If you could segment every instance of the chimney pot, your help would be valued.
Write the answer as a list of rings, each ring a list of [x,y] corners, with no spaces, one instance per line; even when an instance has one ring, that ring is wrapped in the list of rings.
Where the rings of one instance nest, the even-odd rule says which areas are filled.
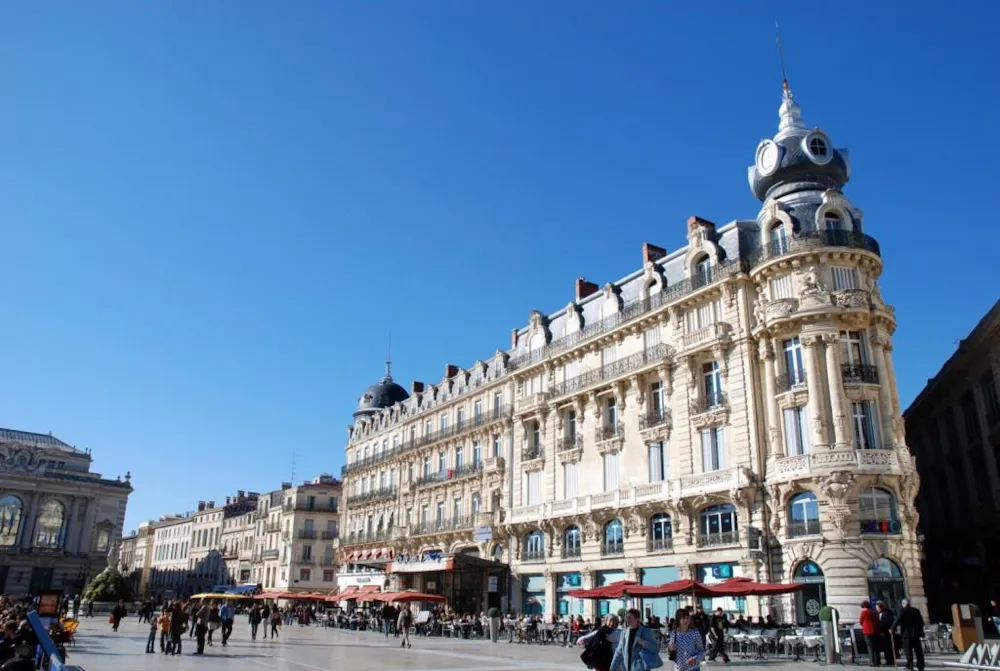
[[[575,286],[576,300],[579,301],[597,292],[599,288],[597,284],[592,282],[587,281],[585,277],[578,277]]]
[[[446,364],[445,369],[445,377],[448,379],[455,377],[458,373],[459,367],[453,364]]]
[[[411,394],[423,393],[425,387],[424,383],[419,381],[412,381],[411,384]]]
[[[643,242],[643,262],[654,262],[663,258],[668,254],[664,248],[652,244],[648,242]]]

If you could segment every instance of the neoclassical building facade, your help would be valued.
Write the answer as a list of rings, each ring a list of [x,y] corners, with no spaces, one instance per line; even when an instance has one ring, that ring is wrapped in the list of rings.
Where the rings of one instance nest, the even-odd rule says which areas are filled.
[[[106,567],[108,550],[121,539],[128,496],[132,490],[129,476],[112,480],[90,471],[92,459],[90,451],[80,450],[50,435],[0,428],[0,594],[36,594],[41,590],[61,589],[79,594],[87,582]]]
[[[513,331],[511,348],[466,371],[450,365],[437,386],[415,385],[410,395],[387,377],[364,393],[350,430],[344,474],[348,527],[342,562],[370,566],[386,559],[388,582],[408,580],[411,563],[427,569],[435,588],[447,587],[461,555],[473,554],[484,562],[483,575],[493,576],[493,565],[506,567],[508,579],[488,580],[483,599],[495,588],[504,606],[520,611],[599,614],[613,605],[572,600],[566,592],[629,578],[653,585],[684,576],[711,582],[737,576],[807,584],[801,595],[762,604],[786,621],[808,622],[828,603],[852,619],[863,598],[882,598],[895,605],[905,595],[925,609],[915,502],[918,480],[906,443],[891,355],[895,316],[878,289],[883,266],[878,242],[867,234],[862,213],[842,191],[850,176],[850,157],[821,130],[807,126],[786,84],[775,137],[760,142],[749,174],[750,188],[763,205],[756,217],[719,226],[695,216],[687,221],[687,246],[673,252],[645,243],[640,270],[601,287],[580,278],[570,304],[552,313],[531,312],[527,326]],[[664,615],[672,603],[654,599],[645,606]],[[741,600],[724,600],[725,609],[748,608]]]

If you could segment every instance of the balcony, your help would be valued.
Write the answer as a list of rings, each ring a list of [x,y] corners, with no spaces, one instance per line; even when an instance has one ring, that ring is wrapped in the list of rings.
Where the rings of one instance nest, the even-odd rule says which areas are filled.
[[[281,527],[280,522],[273,522],[265,524],[265,532],[270,533],[281,532]]]
[[[312,566],[316,564],[316,560],[311,557],[303,557],[295,561],[297,565],[304,566]]]
[[[563,545],[561,552],[561,559],[581,559],[581,548],[579,545],[571,546],[567,546]]]
[[[616,542],[601,542],[600,547],[600,552],[601,556],[616,556],[624,554],[624,546],[623,541],[618,541]]]
[[[563,436],[557,440],[557,453],[561,456],[567,456],[571,458],[574,453],[578,455],[583,450],[583,440],[582,436],[578,434]]]
[[[477,519],[475,515],[464,516],[447,518],[439,520],[423,522],[414,526],[413,535],[416,536],[447,532],[461,531],[475,528]]]
[[[417,488],[452,481],[479,474],[483,470],[481,462],[472,462],[474,463],[464,464],[454,469],[448,469],[424,475],[414,480],[414,484]]]
[[[339,537],[339,531],[322,531],[321,534],[321,540],[333,540]]]
[[[822,530],[820,521],[817,519],[813,520],[796,520],[788,523],[786,534],[790,538],[820,535]]]
[[[878,372],[875,366],[864,364],[842,364],[842,374],[844,383],[853,384],[879,384]]]
[[[715,410],[723,409],[727,407],[727,398],[725,393],[717,391],[715,392],[704,392],[690,402],[690,411],[692,415],[698,415]]]
[[[542,550],[535,549],[531,550],[527,550],[522,553],[522,562],[544,562],[546,558],[546,553]]]
[[[382,542],[392,539],[392,532],[387,529],[378,529],[370,532],[358,531],[349,533],[346,539],[341,538],[342,545],[346,545],[361,544],[375,542]]]
[[[571,394],[575,394],[588,388],[621,377],[646,366],[663,361],[675,352],[669,344],[661,343],[629,356],[617,360],[601,367],[574,377],[553,386],[548,393],[549,400]]]
[[[728,336],[731,329],[730,324],[723,322],[715,322],[690,333],[687,333],[682,336],[682,347],[686,350],[698,347],[707,343],[711,343],[718,339],[724,338]]]
[[[352,505],[366,503],[395,497],[399,490],[395,487],[383,487],[381,488],[354,495],[347,498],[348,505]]]
[[[646,430],[669,426],[672,420],[670,409],[653,409],[639,416],[639,429],[641,432]]]
[[[688,278],[664,288],[661,292],[626,303],[620,312],[588,325],[576,332],[554,340],[543,348],[511,358],[508,362],[509,369],[525,368],[567,351],[591,339],[615,330],[622,325],[668,305],[706,287],[747,270],[749,266],[741,259],[731,259],[710,267],[707,273]],[[566,389],[561,393],[574,393],[574,390]],[[559,394],[550,393],[550,399]]]
[[[657,538],[650,536],[647,541],[647,552],[668,552],[673,550],[673,541],[672,536]]]
[[[775,385],[776,393],[780,394],[806,387],[806,374],[804,370],[793,370],[787,373],[782,373],[775,376]]]
[[[545,405],[548,395],[546,392],[538,392],[540,393],[527,394],[521,397],[517,404],[517,413],[523,413],[532,411],[544,405]]]
[[[791,237],[771,241],[753,251],[748,257],[747,261],[749,268],[753,269],[768,261],[793,254],[813,251],[826,247],[835,247],[856,249],[865,251],[880,257],[880,248],[878,243],[874,238],[858,232],[841,230],[814,230],[801,232]]]
[[[526,445],[522,450],[522,462],[544,458],[544,447],[540,444],[536,444],[534,445]]]
[[[602,454],[619,450],[623,447],[625,431],[623,422],[619,421],[612,423],[606,423],[595,428],[595,441],[599,452]]]
[[[331,557],[325,557],[319,561],[320,566],[325,567],[332,567],[336,566],[335,558]]]
[[[726,531],[728,532],[703,533],[699,533],[697,539],[697,548],[709,548],[729,546],[739,544],[739,535],[738,531]]]
[[[297,532],[297,538],[302,539],[311,540],[315,540],[317,537],[317,531],[312,529],[302,529]]]
[[[278,549],[269,549],[262,551],[261,556],[264,560],[271,559],[277,559],[280,553]]]

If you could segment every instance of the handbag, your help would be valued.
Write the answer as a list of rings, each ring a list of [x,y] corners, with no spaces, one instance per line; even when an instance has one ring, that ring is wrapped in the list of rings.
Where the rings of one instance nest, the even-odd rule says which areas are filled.
[[[662,667],[664,663],[658,651],[647,648],[645,644],[639,647],[637,656],[633,663],[633,668],[638,668],[638,671],[647,671]]]

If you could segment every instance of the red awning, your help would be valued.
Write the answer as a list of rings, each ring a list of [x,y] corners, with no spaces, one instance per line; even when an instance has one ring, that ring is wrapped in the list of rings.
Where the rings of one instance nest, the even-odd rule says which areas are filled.
[[[352,598],[356,594],[358,590],[358,586],[348,586],[342,591],[337,595],[337,600],[348,600]]]
[[[381,549],[376,549],[374,553],[374,558],[380,558],[383,552],[383,549],[379,548]]]
[[[623,580],[599,587],[591,589],[581,589],[568,591],[568,595],[572,597],[586,599],[620,599],[627,595],[632,587],[638,586],[637,581]]]

